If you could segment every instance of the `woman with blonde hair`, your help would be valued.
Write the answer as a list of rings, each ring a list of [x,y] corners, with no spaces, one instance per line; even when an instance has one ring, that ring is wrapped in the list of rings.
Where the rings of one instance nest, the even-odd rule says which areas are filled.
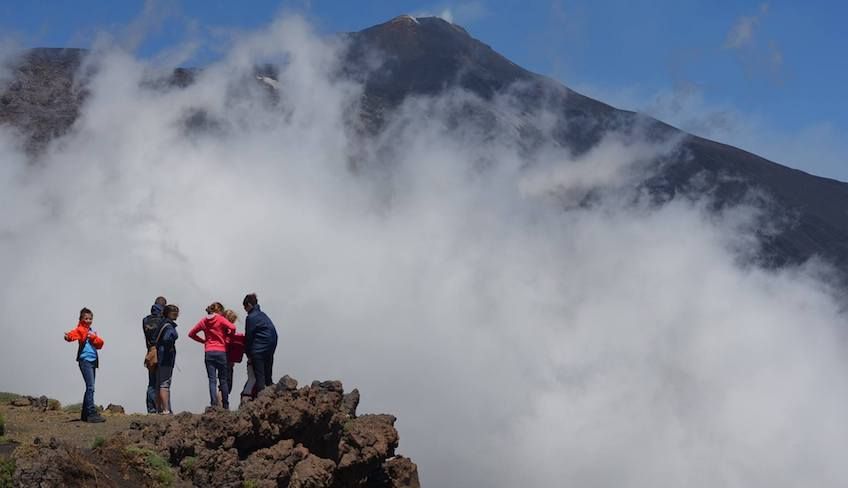
[[[244,335],[236,331],[232,335],[228,336],[227,349],[227,364],[228,368],[227,375],[227,383],[228,391],[232,394],[233,387],[234,363],[241,362],[243,354],[243,341]],[[223,314],[231,323],[235,325],[238,319],[238,314],[231,309],[226,309]],[[222,394],[222,390],[219,388],[219,394]]]

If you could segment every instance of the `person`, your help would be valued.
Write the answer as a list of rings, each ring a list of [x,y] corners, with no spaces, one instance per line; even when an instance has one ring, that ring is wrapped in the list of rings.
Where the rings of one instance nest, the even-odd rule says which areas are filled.
[[[76,357],[85,385],[85,389],[81,411],[81,418],[82,422],[97,423],[105,422],[104,418],[97,413],[94,401],[96,370],[99,366],[99,356],[98,351],[104,346],[104,341],[98,335],[92,326],[93,314],[89,308],[82,308],[80,312],[77,326],[64,334],[64,340],[68,342],[78,341],[78,349]]]
[[[163,317],[157,335],[156,345],[157,349],[158,363],[156,370],[156,383],[158,387],[157,409],[161,414],[168,415],[173,414],[170,398],[170,390],[172,382],[173,370],[175,366],[176,352],[175,342],[179,338],[176,320],[179,315],[179,307],[173,304],[169,304],[164,307]]]
[[[143,332],[145,339],[147,350],[155,346],[156,336],[163,318],[162,315],[167,301],[164,297],[160,296],[156,298],[149,315],[143,318],[142,323]],[[156,367],[148,368],[148,382],[146,394],[146,406],[148,414],[153,414],[158,413],[156,405],[157,392],[158,388],[156,382]]]
[[[227,389],[231,394],[233,391],[233,384],[234,366],[236,362],[241,362],[244,351],[244,335],[236,330],[232,335],[228,336],[226,348],[227,350]],[[238,319],[237,313],[231,309],[226,309],[224,313],[225,318],[235,326]]]
[[[210,403],[212,407],[221,406],[225,409],[229,409],[229,391],[227,383],[227,355],[226,350],[227,338],[235,332],[235,326],[223,316],[224,308],[219,302],[214,302],[206,308],[207,316],[202,319],[189,331],[188,336],[192,339],[203,344],[205,353],[204,358],[209,385]],[[218,401],[218,384],[220,384],[221,392],[221,405]],[[203,336],[198,335],[203,331]]]
[[[277,334],[276,329],[272,321],[261,309],[258,303],[258,298],[254,292],[245,296],[243,303],[244,308],[247,313],[245,331],[246,351],[249,361],[253,366],[256,382],[257,393],[273,383],[272,376],[274,355],[277,345]]]

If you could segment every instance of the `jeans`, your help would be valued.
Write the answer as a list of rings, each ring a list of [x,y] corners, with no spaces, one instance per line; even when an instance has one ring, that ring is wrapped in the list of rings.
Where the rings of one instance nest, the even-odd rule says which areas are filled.
[[[256,354],[252,357],[252,361],[256,382],[256,386],[257,394],[265,387],[273,384],[272,375],[274,350]]]
[[[254,392],[255,394],[256,379],[253,367],[252,361],[248,359],[246,367],[247,373],[247,380],[243,388],[241,395],[246,396],[255,397]]]
[[[148,413],[157,413],[156,398],[158,392],[157,375],[156,367],[148,370],[148,382],[146,396],[146,405]]]
[[[211,406],[218,406],[217,395],[219,382],[222,398],[223,408],[229,408],[228,368],[226,351],[207,351],[205,354],[205,363],[209,384],[210,402]],[[216,372],[217,374],[217,382],[216,379]]]
[[[85,390],[81,412],[81,416],[82,420],[86,420],[88,417],[92,417],[96,415],[96,408],[94,402],[94,398],[96,371],[95,364],[96,363],[82,359],[78,361],[80,370],[85,383]]]

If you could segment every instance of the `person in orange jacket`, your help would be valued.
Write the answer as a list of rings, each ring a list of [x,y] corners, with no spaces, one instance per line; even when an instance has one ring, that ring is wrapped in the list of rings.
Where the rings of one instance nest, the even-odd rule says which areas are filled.
[[[93,312],[87,308],[83,308],[80,312],[78,326],[63,335],[66,342],[78,342],[78,349],[76,358],[85,383],[85,390],[81,412],[81,420],[85,422],[94,423],[106,422],[104,418],[97,413],[94,401],[94,397],[96,370],[99,366],[99,359],[98,352],[104,345],[103,339],[99,337],[92,326]]]

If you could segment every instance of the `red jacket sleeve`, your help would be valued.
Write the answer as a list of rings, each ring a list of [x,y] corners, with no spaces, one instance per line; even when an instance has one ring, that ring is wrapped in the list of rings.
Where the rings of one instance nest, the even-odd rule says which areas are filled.
[[[90,337],[90,341],[94,348],[98,350],[102,348],[104,344],[104,343],[103,339],[99,336],[97,335],[93,335]]]
[[[65,340],[69,342],[78,341],[84,338],[80,331],[80,327],[76,327],[73,329],[65,333]]]
[[[200,343],[206,343],[205,338],[198,337],[198,333],[201,329],[205,320],[202,319],[189,331],[188,336],[192,339]]]

